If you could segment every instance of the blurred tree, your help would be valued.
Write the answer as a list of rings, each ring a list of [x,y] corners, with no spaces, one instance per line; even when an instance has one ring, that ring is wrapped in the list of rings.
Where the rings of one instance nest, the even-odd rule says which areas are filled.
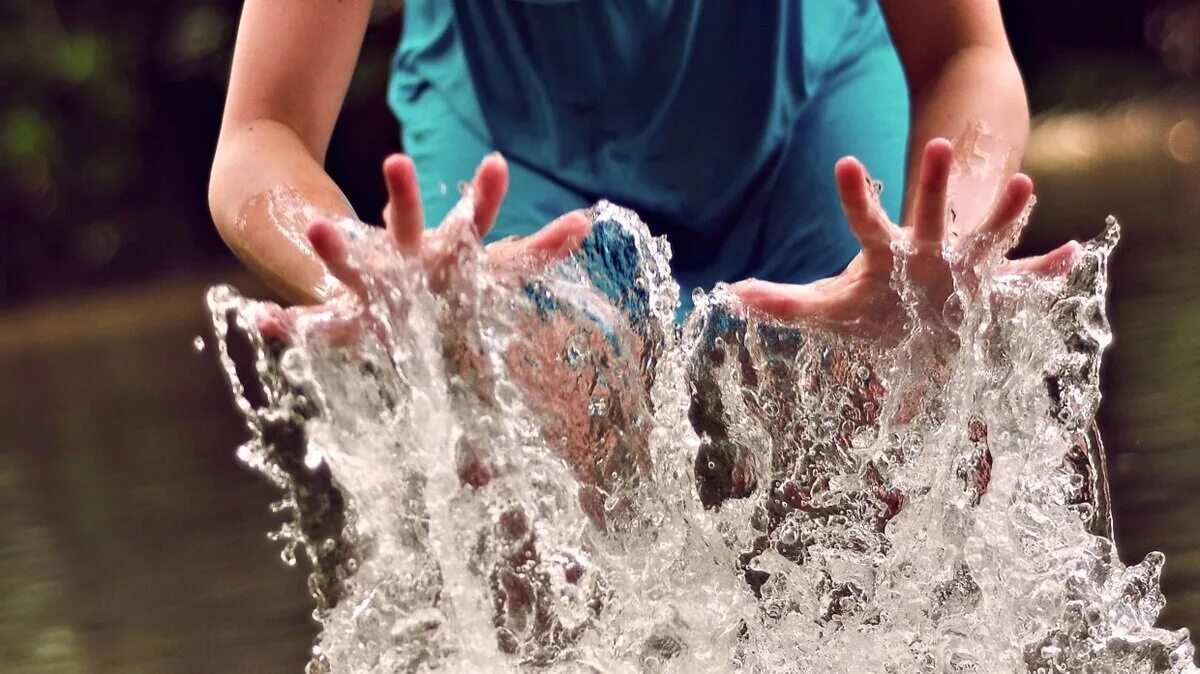
[[[1032,108],[1037,111],[1053,107],[1093,107],[1123,101],[1135,96],[1159,91],[1170,79],[1146,37],[1148,14],[1165,3],[1161,0],[1006,0],[1001,5],[1014,53],[1025,74]]]
[[[209,164],[216,138],[240,3],[233,0],[162,0],[152,3],[113,3],[100,0],[10,0],[0,10],[0,134],[0,205],[6,237],[0,249],[0,305],[90,288],[100,284],[141,281],[229,262],[227,254],[209,221],[205,197]],[[328,163],[364,214],[377,212],[382,205],[377,175],[381,155],[398,146],[398,130],[384,103],[387,64],[399,33],[400,15],[392,3],[381,3]]]

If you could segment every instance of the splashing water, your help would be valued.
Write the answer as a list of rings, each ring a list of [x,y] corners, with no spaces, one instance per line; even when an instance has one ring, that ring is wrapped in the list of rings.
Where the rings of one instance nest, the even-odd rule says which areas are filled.
[[[434,283],[419,264],[387,254],[382,232],[342,223],[371,291],[370,326],[348,344],[331,344],[315,323],[298,322],[290,345],[265,341],[254,325],[259,305],[222,286],[208,294],[221,356],[252,436],[238,456],[282,487],[284,560],[303,550],[312,566],[310,585],[323,631],[314,649],[310,672],[516,671],[538,667],[560,672],[1196,672],[1187,633],[1152,627],[1165,601],[1159,589],[1160,553],[1126,568],[1112,545],[1102,451],[1094,431],[1100,357],[1111,338],[1104,308],[1108,256],[1119,236],[1115,222],[1087,246],[1068,274],[1052,278],[997,273],[993,259],[971,280],[958,271],[943,316],[923,316],[900,249],[894,283],[904,315],[891,340],[859,335],[851,326],[783,323],[747,314],[725,288],[696,296],[696,308],[680,332],[674,324],[679,289],[669,276],[669,249],[630,212],[603,202],[593,209],[593,231],[578,254],[550,269],[496,270],[475,241],[465,241],[462,260]],[[466,200],[450,218],[470,218]]]

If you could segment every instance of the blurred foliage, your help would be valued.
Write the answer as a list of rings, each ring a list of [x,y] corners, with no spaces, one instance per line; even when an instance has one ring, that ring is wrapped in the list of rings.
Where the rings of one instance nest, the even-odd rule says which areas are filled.
[[[0,104],[0,203],[9,236],[0,250],[0,307],[120,282],[127,284],[234,263],[211,226],[206,207],[207,176],[220,118],[240,2],[233,0],[157,0],[152,3],[116,3],[103,0],[6,0],[0,8],[0,85],[6,93]],[[1164,11],[1180,3],[1133,0],[1007,0],[1003,6],[1015,49],[1028,78],[1035,107],[1093,105],[1163,85],[1168,71],[1146,38],[1148,12],[1159,12],[1154,44],[1184,71],[1188,71],[1188,32],[1171,28],[1180,23]],[[378,175],[379,159],[399,146],[397,125],[385,106],[385,82],[401,21],[400,0],[377,0],[376,16],[328,159],[329,169],[361,213],[377,213],[383,201]]]
[[[1161,47],[1157,36],[1150,35],[1150,18],[1161,14],[1170,0],[1005,0],[1001,5],[1013,50],[1025,76],[1032,108],[1037,112],[1051,107],[1092,108],[1160,92],[1172,82],[1159,52]]]
[[[152,3],[116,3],[100,0],[8,0],[0,6],[0,85],[5,93],[0,102],[0,201],[7,237],[0,251],[0,306],[116,282],[134,282],[231,263],[212,227],[206,208],[207,176],[218,129],[240,3],[233,0],[158,0]],[[398,146],[398,129],[384,105],[385,81],[401,18],[393,6],[382,2],[346,110],[329,166],[353,198],[377,202],[377,164],[383,153]]]

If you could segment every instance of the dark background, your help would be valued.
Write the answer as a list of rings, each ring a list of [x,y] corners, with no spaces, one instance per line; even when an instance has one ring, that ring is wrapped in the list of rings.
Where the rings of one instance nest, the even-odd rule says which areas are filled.
[[[234,448],[245,437],[211,355],[193,351],[193,337],[207,334],[200,298],[208,284],[233,281],[250,295],[266,292],[238,266],[218,238],[207,213],[205,191],[240,3],[231,1],[8,0],[0,6],[0,459],[0,672],[300,672],[313,630],[301,571],[286,569],[266,536],[272,490],[235,463]],[[1200,501],[1194,498],[1200,465],[1200,4],[1111,0],[1004,0],[1010,38],[1027,81],[1036,121],[1026,166],[1038,182],[1040,203],[1024,249],[1042,251],[1066,238],[1093,237],[1109,212],[1120,216],[1126,232],[1113,264],[1112,312],[1117,340],[1106,363],[1102,426],[1109,445],[1119,541],[1127,563],[1155,549],[1167,552],[1165,626],[1200,629]],[[398,145],[398,126],[383,103],[388,62],[401,27],[401,12],[382,2],[329,154],[328,168],[361,213],[378,213],[383,201],[378,162]]]

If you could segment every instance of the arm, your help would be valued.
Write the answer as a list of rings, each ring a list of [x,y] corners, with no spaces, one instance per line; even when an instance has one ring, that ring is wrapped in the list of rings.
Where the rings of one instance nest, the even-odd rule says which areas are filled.
[[[955,138],[976,121],[1011,148],[1012,153],[1003,171],[993,172],[992,184],[971,186],[984,193],[972,195],[957,195],[956,210],[966,223],[981,220],[985,213],[974,211],[991,205],[1005,181],[1019,168],[1029,133],[1029,114],[1024,87],[1005,34],[998,0],[879,0],[908,80],[912,106],[912,123],[909,145],[908,177],[903,222],[909,222],[919,178],[921,151],[933,137]]]
[[[1024,88],[1004,35],[997,0],[880,0],[908,79],[913,108],[903,229],[893,225],[868,184],[867,168],[851,156],[841,159],[834,171],[849,226],[862,245],[862,253],[839,275],[802,286],[751,280],[734,285],[732,290],[750,307],[786,320],[818,319],[891,340],[902,329],[905,312],[893,287],[895,241],[905,240],[914,252],[904,272],[911,283],[923,290],[918,297],[926,310],[940,311],[952,285],[950,261],[942,252],[953,247],[964,270],[974,270],[982,258],[1011,243],[1025,223],[1022,217],[1031,200],[1034,185],[1028,176],[1016,172],[1030,131]],[[998,272],[1057,276],[1068,270],[1082,248],[1071,241],[1043,256],[1002,261]],[[963,148],[955,148],[944,138],[960,136],[978,121],[1009,150],[985,139],[967,138],[966,147],[990,161],[991,169],[954,176]],[[949,217],[949,198],[954,197],[954,218]],[[955,228],[955,219],[967,223],[967,228]]]
[[[220,234],[236,255],[291,301],[308,302],[324,299],[336,284],[303,236],[314,210],[338,216],[353,216],[353,210],[323,167],[326,150],[354,69],[370,15],[371,0],[247,0],[244,6],[234,56],[229,91],[209,187],[209,206]]]

